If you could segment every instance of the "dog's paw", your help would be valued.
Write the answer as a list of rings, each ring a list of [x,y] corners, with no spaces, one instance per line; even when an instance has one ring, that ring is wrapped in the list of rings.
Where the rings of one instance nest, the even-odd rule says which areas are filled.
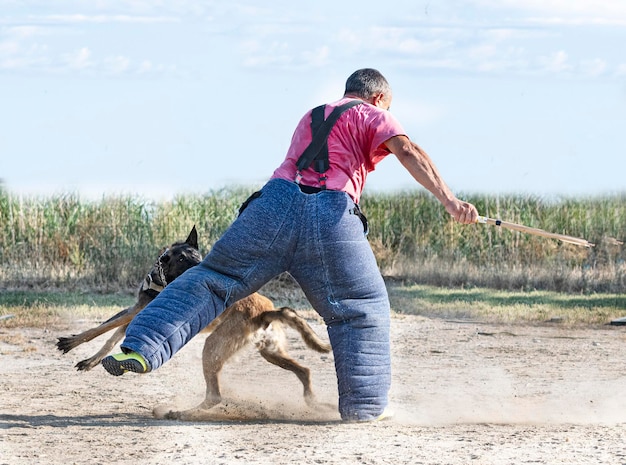
[[[224,419],[223,415],[221,416],[212,410],[206,409],[200,406],[185,410],[176,410],[174,407],[166,405],[161,405],[153,408],[153,414],[155,418],[165,420],[192,421],[214,421]]]
[[[100,360],[98,360],[86,359],[79,362],[75,365],[75,368],[79,371],[88,371],[90,370],[100,363]]]
[[[56,345],[57,349],[63,352],[63,353],[67,353],[78,345],[79,345],[73,336],[71,337],[59,337],[57,342]]]
[[[177,410],[177,408],[171,405],[158,405],[153,410],[153,415],[156,419],[167,420],[180,420],[184,421],[187,420],[185,413],[189,411],[181,410]]]
[[[153,410],[153,416],[157,419],[178,419],[171,416],[176,413],[172,406],[168,405],[157,405]]]

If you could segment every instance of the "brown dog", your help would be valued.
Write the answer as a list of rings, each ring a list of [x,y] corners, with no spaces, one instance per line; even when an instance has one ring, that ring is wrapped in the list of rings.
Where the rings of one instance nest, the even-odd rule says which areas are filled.
[[[206,384],[206,399],[195,410],[183,412],[168,412],[167,418],[195,419],[204,412],[221,402],[219,375],[225,363],[238,351],[253,341],[261,355],[269,362],[294,373],[303,384],[305,401],[309,404],[314,403],[310,371],[290,357],[286,351],[283,324],[290,326],[299,332],[308,347],[319,352],[326,353],[331,350],[330,345],[322,341],[302,317],[289,307],[275,308],[269,299],[256,292],[230,306],[202,332],[209,332],[203,351],[203,367]],[[113,335],[95,355],[77,363],[76,369],[87,371],[99,364],[102,360],[124,336],[126,328],[132,319],[170,283],[188,269],[200,263],[202,257],[198,250],[197,233],[195,225],[185,242],[178,242],[169,246],[159,257],[138,290],[136,304],[123,310],[99,326],[73,336],[58,338],[57,348],[66,353],[81,344],[89,341],[117,327]]]

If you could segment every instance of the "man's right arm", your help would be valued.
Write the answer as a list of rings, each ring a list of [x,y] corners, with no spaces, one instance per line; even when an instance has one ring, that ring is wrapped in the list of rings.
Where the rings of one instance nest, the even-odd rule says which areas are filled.
[[[476,223],[478,217],[478,213],[474,205],[460,200],[453,194],[443,179],[432,160],[425,151],[421,149],[418,145],[410,140],[407,136],[399,135],[391,138],[384,143],[387,147],[399,160],[404,167],[408,170],[412,177],[434,195],[443,205],[448,213],[457,221],[464,224]]]

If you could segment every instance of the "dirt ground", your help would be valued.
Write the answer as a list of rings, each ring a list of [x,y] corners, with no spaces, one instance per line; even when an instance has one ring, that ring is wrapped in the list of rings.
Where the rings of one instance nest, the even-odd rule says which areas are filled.
[[[194,406],[204,396],[201,363],[202,336],[197,337],[160,370],[146,375],[128,374],[119,378],[110,377],[100,366],[88,373],[76,372],[72,365],[95,352],[104,340],[98,339],[63,356],[55,347],[56,337],[75,333],[92,326],[94,322],[77,322],[63,329],[0,329],[0,464],[174,464],[616,464],[626,464],[626,366],[624,362],[626,328],[567,329],[552,325],[508,326],[397,315],[393,320],[393,370],[392,407],[397,416],[391,421],[362,424],[339,423],[336,411],[336,386],[331,355],[312,353],[290,332],[291,353],[312,369],[319,407],[307,408],[302,399],[301,387],[294,375],[266,363],[253,349],[245,350],[227,366],[223,378],[224,404],[216,409],[215,422],[191,423],[155,419],[151,413],[156,405]],[[315,322],[315,330],[325,335],[324,329]]]

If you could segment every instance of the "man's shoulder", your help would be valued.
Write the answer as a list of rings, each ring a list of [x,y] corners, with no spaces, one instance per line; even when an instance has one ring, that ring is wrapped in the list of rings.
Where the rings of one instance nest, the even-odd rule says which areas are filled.
[[[367,120],[377,119],[381,118],[384,119],[391,115],[385,110],[360,99],[349,97],[345,97],[326,104],[326,115],[328,115],[333,109],[351,102],[359,101],[361,103],[349,109],[348,113],[354,117],[360,117]]]
[[[334,108],[346,104],[350,102],[359,101],[363,104],[358,106],[365,106],[375,108],[374,106],[360,99],[355,98],[351,97],[343,97],[340,99],[332,102],[326,103],[326,106],[329,107]]]
[[[404,134],[404,130],[399,122],[391,112],[361,100],[362,104],[357,105],[351,108],[340,117],[342,121],[350,121],[357,126],[362,127],[367,131]],[[343,97],[339,99],[325,104],[325,117],[329,116],[333,109],[352,101],[359,100],[351,97]],[[309,121],[313,110],[310,110],[305,117]]]

